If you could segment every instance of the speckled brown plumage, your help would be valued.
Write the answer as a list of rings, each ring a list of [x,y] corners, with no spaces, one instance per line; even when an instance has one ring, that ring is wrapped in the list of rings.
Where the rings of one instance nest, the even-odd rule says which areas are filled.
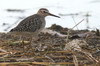
[[[14,28],[9,32],[11,32],[15,31],[16,32],[34,32],[45,27],[45,21],[44,17],[41,16],[37,14],[30,16],[25,19],[22,21]],[[41,19],[42,19],[42,20],[41,21]]]
[[[23,20],[14,28],[9,31],[12,32],[23,32],[21,33],[26,32],[31,32],[35,34],[35,35],[39,33],[45,26],[45,17],[48,16],[52,16],[60,18],[59,16],[54,15],[50,13],[49,13],[48,9],[44,8],[40,8],[42,9],[38,9],[40,10],[35,14],[28,17]]]

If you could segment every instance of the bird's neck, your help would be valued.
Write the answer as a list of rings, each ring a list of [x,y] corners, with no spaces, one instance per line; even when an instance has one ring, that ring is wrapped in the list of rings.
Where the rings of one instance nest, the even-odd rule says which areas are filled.
[[[39,15],[43,18],[47,17],[46,16],[40,13],[36,13]]]

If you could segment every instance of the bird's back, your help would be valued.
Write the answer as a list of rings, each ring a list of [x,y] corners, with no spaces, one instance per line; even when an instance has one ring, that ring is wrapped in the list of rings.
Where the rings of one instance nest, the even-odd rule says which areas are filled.
[[[10,31],[11,32],[35,32],[40,30],[44,28],[45,26],[45,22],[44,17],[41,16],[37,14],[30,16],[21,21],[17,26]]]

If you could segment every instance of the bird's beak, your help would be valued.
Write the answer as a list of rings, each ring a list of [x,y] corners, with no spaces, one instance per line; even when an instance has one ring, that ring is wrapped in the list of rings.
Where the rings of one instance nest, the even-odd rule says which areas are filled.
[[[47,13],[51,16],[52,16],[60,18],[59,16],[49,13]]]

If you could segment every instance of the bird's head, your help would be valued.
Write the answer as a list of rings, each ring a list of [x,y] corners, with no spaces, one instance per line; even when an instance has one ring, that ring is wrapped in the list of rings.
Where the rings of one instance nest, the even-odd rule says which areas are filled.
[[[45,17],[48,16],[52,16],[60,18],[59,16],[55,15],[50,13],[48,9],[44,8],[40,8],[42,9],[39,9],[37,14],[39,14]]]

